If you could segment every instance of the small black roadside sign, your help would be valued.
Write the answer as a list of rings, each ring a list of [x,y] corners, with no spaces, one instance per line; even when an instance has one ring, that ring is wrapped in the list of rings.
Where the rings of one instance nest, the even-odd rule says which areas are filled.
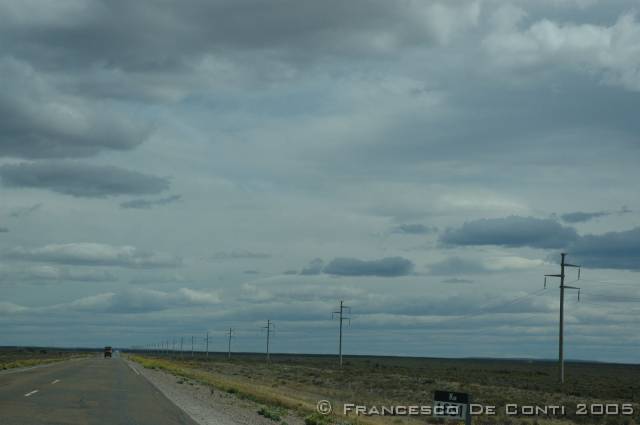
[[[434,407],[433,416],[460,420],[464,419],[466,423],[469,423],[470,416],[469,413],[469,405],[471,401],[470,395],[466,393],[462,393],[446,391],[434,391]]]

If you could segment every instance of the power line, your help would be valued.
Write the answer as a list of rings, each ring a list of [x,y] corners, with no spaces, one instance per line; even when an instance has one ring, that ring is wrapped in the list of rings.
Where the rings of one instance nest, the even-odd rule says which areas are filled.
[[[588,279],[582,279],[582,281],[584,281],[592,283],[604,285],[623,286],[627,286],[640,288],[640,283],[622,282],[601,281]]]
[[[640,302],[640,297],[636,297],[618,296],[619,297],[613,296],[603,296],[605,297],[599,299],[605,302],[619,303]]]
[[[537,296],[546,291],[547,291],[547,288],[544,288],[519,296],[518,297],[501,303],[495,304],[486,304],[478,308],[481,310],[479,311],[450,319],[445,319],[437,323],[439,324],[450,324],[450,323],[475,317],[478,317],[491,312],[497,309],[515,304],[528,298],[532,296]]]

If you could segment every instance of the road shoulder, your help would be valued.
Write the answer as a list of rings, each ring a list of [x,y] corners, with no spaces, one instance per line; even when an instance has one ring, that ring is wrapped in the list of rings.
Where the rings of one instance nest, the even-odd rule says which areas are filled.
[[[65,364],[69,362],[85,360],[91,357],[79,357],[77,358],[73,358],[63,359],[31,366],[23,367],[12,368],[0,370],[0,376],[7,375],[35,370],[45,368],[52,367],[57,365],[61,365]]]
[[[200,384],[196,381],[176,376],[160,370],[147,369],[133,361],[125,360],[152,384],[166,397],[201,425],[274,425],[279,423],[261,416],[257,412],[263,405],[249,400],[241,399],[232,394]],[[289,425],[301,425],[305,422],[299,417],[292,415],[287,415],[282,421]]]

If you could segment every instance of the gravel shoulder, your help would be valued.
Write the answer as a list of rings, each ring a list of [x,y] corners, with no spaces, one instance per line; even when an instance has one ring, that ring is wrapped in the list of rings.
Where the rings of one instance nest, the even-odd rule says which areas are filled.
[[[288,414],[282,418],[282,422],[277,422],[262,416],[257,413],[263,405],[250,400],[242,399],[233,394],[203,385],[193,380],[176,376],[160,370],[147,369],[133,361],[125,360],[138,371],[162,393],[170,400],[201,425],[275,425],[285,423],[289,425],[304,425],[304,420],[298,416],[292,414]]]

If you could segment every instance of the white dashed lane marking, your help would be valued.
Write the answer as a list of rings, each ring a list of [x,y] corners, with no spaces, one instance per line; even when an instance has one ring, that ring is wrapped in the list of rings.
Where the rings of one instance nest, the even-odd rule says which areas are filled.
[[[51,382],[52,385],[57,383],[61,381],[58,379],[55,380]]]
[[[39,390],[34,390],[26,394],[24,394],[25,397],[29,397],[34,394],[39,392],[37,391]]]

